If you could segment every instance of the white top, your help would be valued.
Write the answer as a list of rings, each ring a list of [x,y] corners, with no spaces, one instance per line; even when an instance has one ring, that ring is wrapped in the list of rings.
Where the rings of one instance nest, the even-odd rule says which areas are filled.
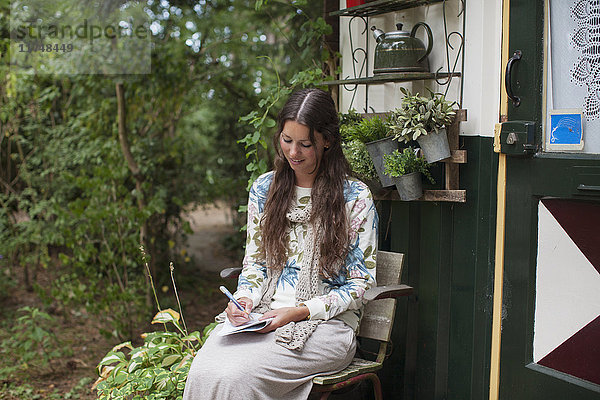
[[[304,302],[309,309],[311,318],[328,320],[335,317],[342,320],[356,330],[362,313],[364,292],[375,284],[375,262],[377,243],[378,216],[368,187],[364,183],[349,177],[345,183],[344,193],[350,230],[350,245],[346,261],[338,276],[332,279],[322,279],[319,283],[319,296]],[[253,184],[249,194],[246,251],[235,297],[249,297],[253,302],[254,306],[258,305],[266,277],[266,263],[259,255],[258,244],[262,240],[259,222],[262,216],[270,184],[273,178],[273,171],[260,176]],[[284,307],[296,306],[296,286],[302,262],[306,225],[292,222],[289,231],[289,257],[279,279],[271,305],[273,309]],[[296,187],[296,203],[301,208],[307,205],[311,195],[311,188]]]

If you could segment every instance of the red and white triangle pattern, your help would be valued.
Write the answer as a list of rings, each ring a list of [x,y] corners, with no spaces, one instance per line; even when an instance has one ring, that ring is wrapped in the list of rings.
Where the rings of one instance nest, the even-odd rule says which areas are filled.
[[[538,241],[534,351],[534,362],[600,385],[600,204],[558,199],[545,199],[539,202],[538,215]]]

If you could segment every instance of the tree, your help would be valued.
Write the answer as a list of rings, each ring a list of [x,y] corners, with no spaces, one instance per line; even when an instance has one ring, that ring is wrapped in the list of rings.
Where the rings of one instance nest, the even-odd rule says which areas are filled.
[[[239,141],[255,132],[256,127],[238,118],[258,109],[272,89],[301,83],[297,76],[320,78],[321,53],[319,37],[326,28],[315,5],[304,2],[270,2],[257,10],[253,2],[240,0],[186,1],[148,1],[144,6],[152,36],[151,74],[129,75],[58,75],[22,74],[10,65],[8,5],[0,4],[1,57],[0,62],[0,250],[2,273],[14,278],[22,267],[25,283],[48,301],[67,307],[83,307],[108,321],[107,333],[130,337],[137,321],[145,320],[150,311],[146,301],[147,288],[137,248],[143,241],[154,265],[168,265],[169,260],[177,260],[177,249],[189,228],[180,217],[187,207],[223,199],[236,206],[246,202],[246,151]],[[279,103],[267,109],[266,125],[261,126],[260,137],[265,142]],[[40,286],[35,274],[44,267],[54,278],[51,288]],[[114,9],[133,2],[100,2]]]

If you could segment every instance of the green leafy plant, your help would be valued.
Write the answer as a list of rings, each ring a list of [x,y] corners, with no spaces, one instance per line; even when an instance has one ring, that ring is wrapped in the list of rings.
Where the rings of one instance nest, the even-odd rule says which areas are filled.
[[[197,331],[187,334],[180,321],[180,314],[170,308],[158,312],[152,320],[152,324],[164,324],[166,330],[142,334],[145,343],[138,347],[133,347],[131,342],[122,343],[114,347],[98,364],[98,372],[100,376],[93,387],[97,390],[98,400],[119,399],[181,399],[190,366],[197,351],[202,345],[217,323],[208,324],[201,333]],[[167,324],[173,325],[177,331],[173,332],[167,330]],[[123,353],[128,348],[128,354]]]
[[[346,113],[338,113],[339,122],[340,126],[340,130],[342,131],[342,136],[343,140],[346,137],[343,132],[345,130],[349,127],[353,125],[357,124],[362,121],[362,117],[355,109],[351,109]]]
[[[389,123],[389,127],[393,134],[395,140],[407,142],[415,140],[421,135],[426,135],[430,132],[438,132],[439,130],[452,122],[456,114],[453,108],[455,102],[448,102],[443,94],[430,92],[430,97],[425,97],[421,96],[417,93],[413,95],[404,88],[400,89],[405,96],[402,101],[401,107],[393,112]]]
[[[289,95],[298,87],[315,86],[319,82],[324,80],[323,72],[321,68],[310,68],[297,72],[291,79],[291,83],[287,86],[283,85],[276,69],[274,68],[277,78],[277,84],[264,89],[266,96],[258,102],[258,110],[254,110],[247,114],[239,118],[240,122],[250,124],[253,130],[243,138],[237,141],[244,145],[247,161],[246,169],[250,174],[246,190],[249,190],[253,182],[262,174],[268,171],[270,164],[266,161],[272,158],[269,139],[277,124],[275,110],[281,107],[283,100]],[[239,208],[239,212],[245,212],[246,208],[243,206]],[[273,63],[269,57],[260,57],[267,58],[272,65]]]
[[[352,170],[360,180],[377,181],[379,180],[372,160],[368,152],[365,144],[359,140],[356,139],[342,143],[342,148],[345,156]]]
[[[264,156],[263,152],[268,150],[268,140],[269,132],[277,126],[273,113],[273,109],[281,102],[281,100],[291,93],[291,89],[286,87],[282,87],[279,75],[277,72],[277,85],[267,89],[267,96],[259,101],[258,106],[260,110],[254,110],[244,116],[240,117],[240,122],[244,122],[250,124],[254,130],[238,141],[238,143],[243,143],[246,151],[246,157],[248,161],[245,169],[251,174],[246,188],[248,191],[256,178],[267,171],[269,166]],[[272,63],[270,57],[266,57]]]
[[[357,137],[357,132],[362,129],[370,132],[382,119],[376,118],[380,121],[365,123],[361,114],[357,113],[355,109],[351,109],[346,113],[338,113],[340,124],[340,130],[343,152],[355,176],[360,179],[366,181],[379,181],[375,167],[364,142]]]
[[[195,331],[189,334],[183,317],[176,284],[173,274],[174,268],[172,262],[169,266],[171,279],[180,313],[170,308],[162,310],[156,293],[153,280],[143,247],[140,248],[158,312],[151,321],[152,324],[163,324],[165,330],[141,334],[144,341],[141,346],[134,348],[130,340],[115,346],[100,362],[97,367],[99,377],[92,387],[97,390],[98,400],[167,399],[181,399],[190,366],[197,351],[203,344],[217,323],[207,324],[202,333]],[[169,324],[175,327],[175,331],[169,331]],[[129,351],[125,354],[124,349]]]
[[[3,360],[10,360],[7,366],[0,367],[0,377],[7,377],[20,370],[39,369],[48,368],[54,372],[52,361],[61,357],[72,353],[70,349],[64,347],[52,329],[48,328],[56,323],[54,317],[37,308],[23,307],[17,311],[21,315],[16,319],[15,323],[7,332],[7,336],[0,344],[0,354]]]
[[[282,66],[268,56],[262,56],[257,59],[267,59],[276,78],[275,82],[259,86],[262,99],[258,103],[258,108],[239,118],[239,122],[250,125],[248,133],[238,143],[244,144],[247,162],[246,169],[250,174],[246,189],[249,190],[255,179],[269,170],[274,150],[270,145],[270,138],[276,126],[276,114],[282,105],[285,98],[297,88],[323,86],[322,81],[333,80],[341,67],[336,67],[340,53],[333,50],[320,39],[324,36],[332,34],[333,29],[319,13],[313,15],[315,9],[314,5],[306,0],[300,0],[284,4],[292,10],[292,15],[305,20],[297,30],[298,37],[296,41],[289,40],[289,18],[285,23],[275,20],[273,22],[283,37],[289,41],[289,47],[294,49],[298,59],[303,61],[303,66],[294,72],[292,76],[280,75],[279,70]],[[257,11],[266,8],[267,0],[255,0],[255,7]],[[239,206],[238,212],[246,212],[246,206]]]
[[[375,141],[392,135],[389,128],[388,121],[383,119],[376,115],[370,118],[365,118],[355,124],[350,124],[344,127],[343,132],[343,136],[348,140],[358,140],[364,143]]]
[[[402,152],[395,150],[390,154],[384,155],[384,166],[386,174],[392,177],[398,177],[415,172],[419,172],[426,176],[432,184],[435,182],[429,171],[429,165],[424,158],[417,156],[416,151],[408,146]]]

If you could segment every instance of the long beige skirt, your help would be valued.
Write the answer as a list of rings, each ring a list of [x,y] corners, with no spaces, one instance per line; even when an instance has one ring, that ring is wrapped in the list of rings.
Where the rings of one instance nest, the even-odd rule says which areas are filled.
[[[221,337],[217,335],[220,325],[212,333],[207,341],[195,357],[190,369],[183,396],[183,400],[226,400],[231,399],[250,400],[283,399],[288,400],[299,399],[307,399],[312,387],[312,377],[322,373],[336,373],[350,364],[356,349],[355,332],[343,322],[335,319],[320,324],[308,340],[302,351],[290,350],[275,343],[274,331],[266,334],[254,333],[244,333]]]

